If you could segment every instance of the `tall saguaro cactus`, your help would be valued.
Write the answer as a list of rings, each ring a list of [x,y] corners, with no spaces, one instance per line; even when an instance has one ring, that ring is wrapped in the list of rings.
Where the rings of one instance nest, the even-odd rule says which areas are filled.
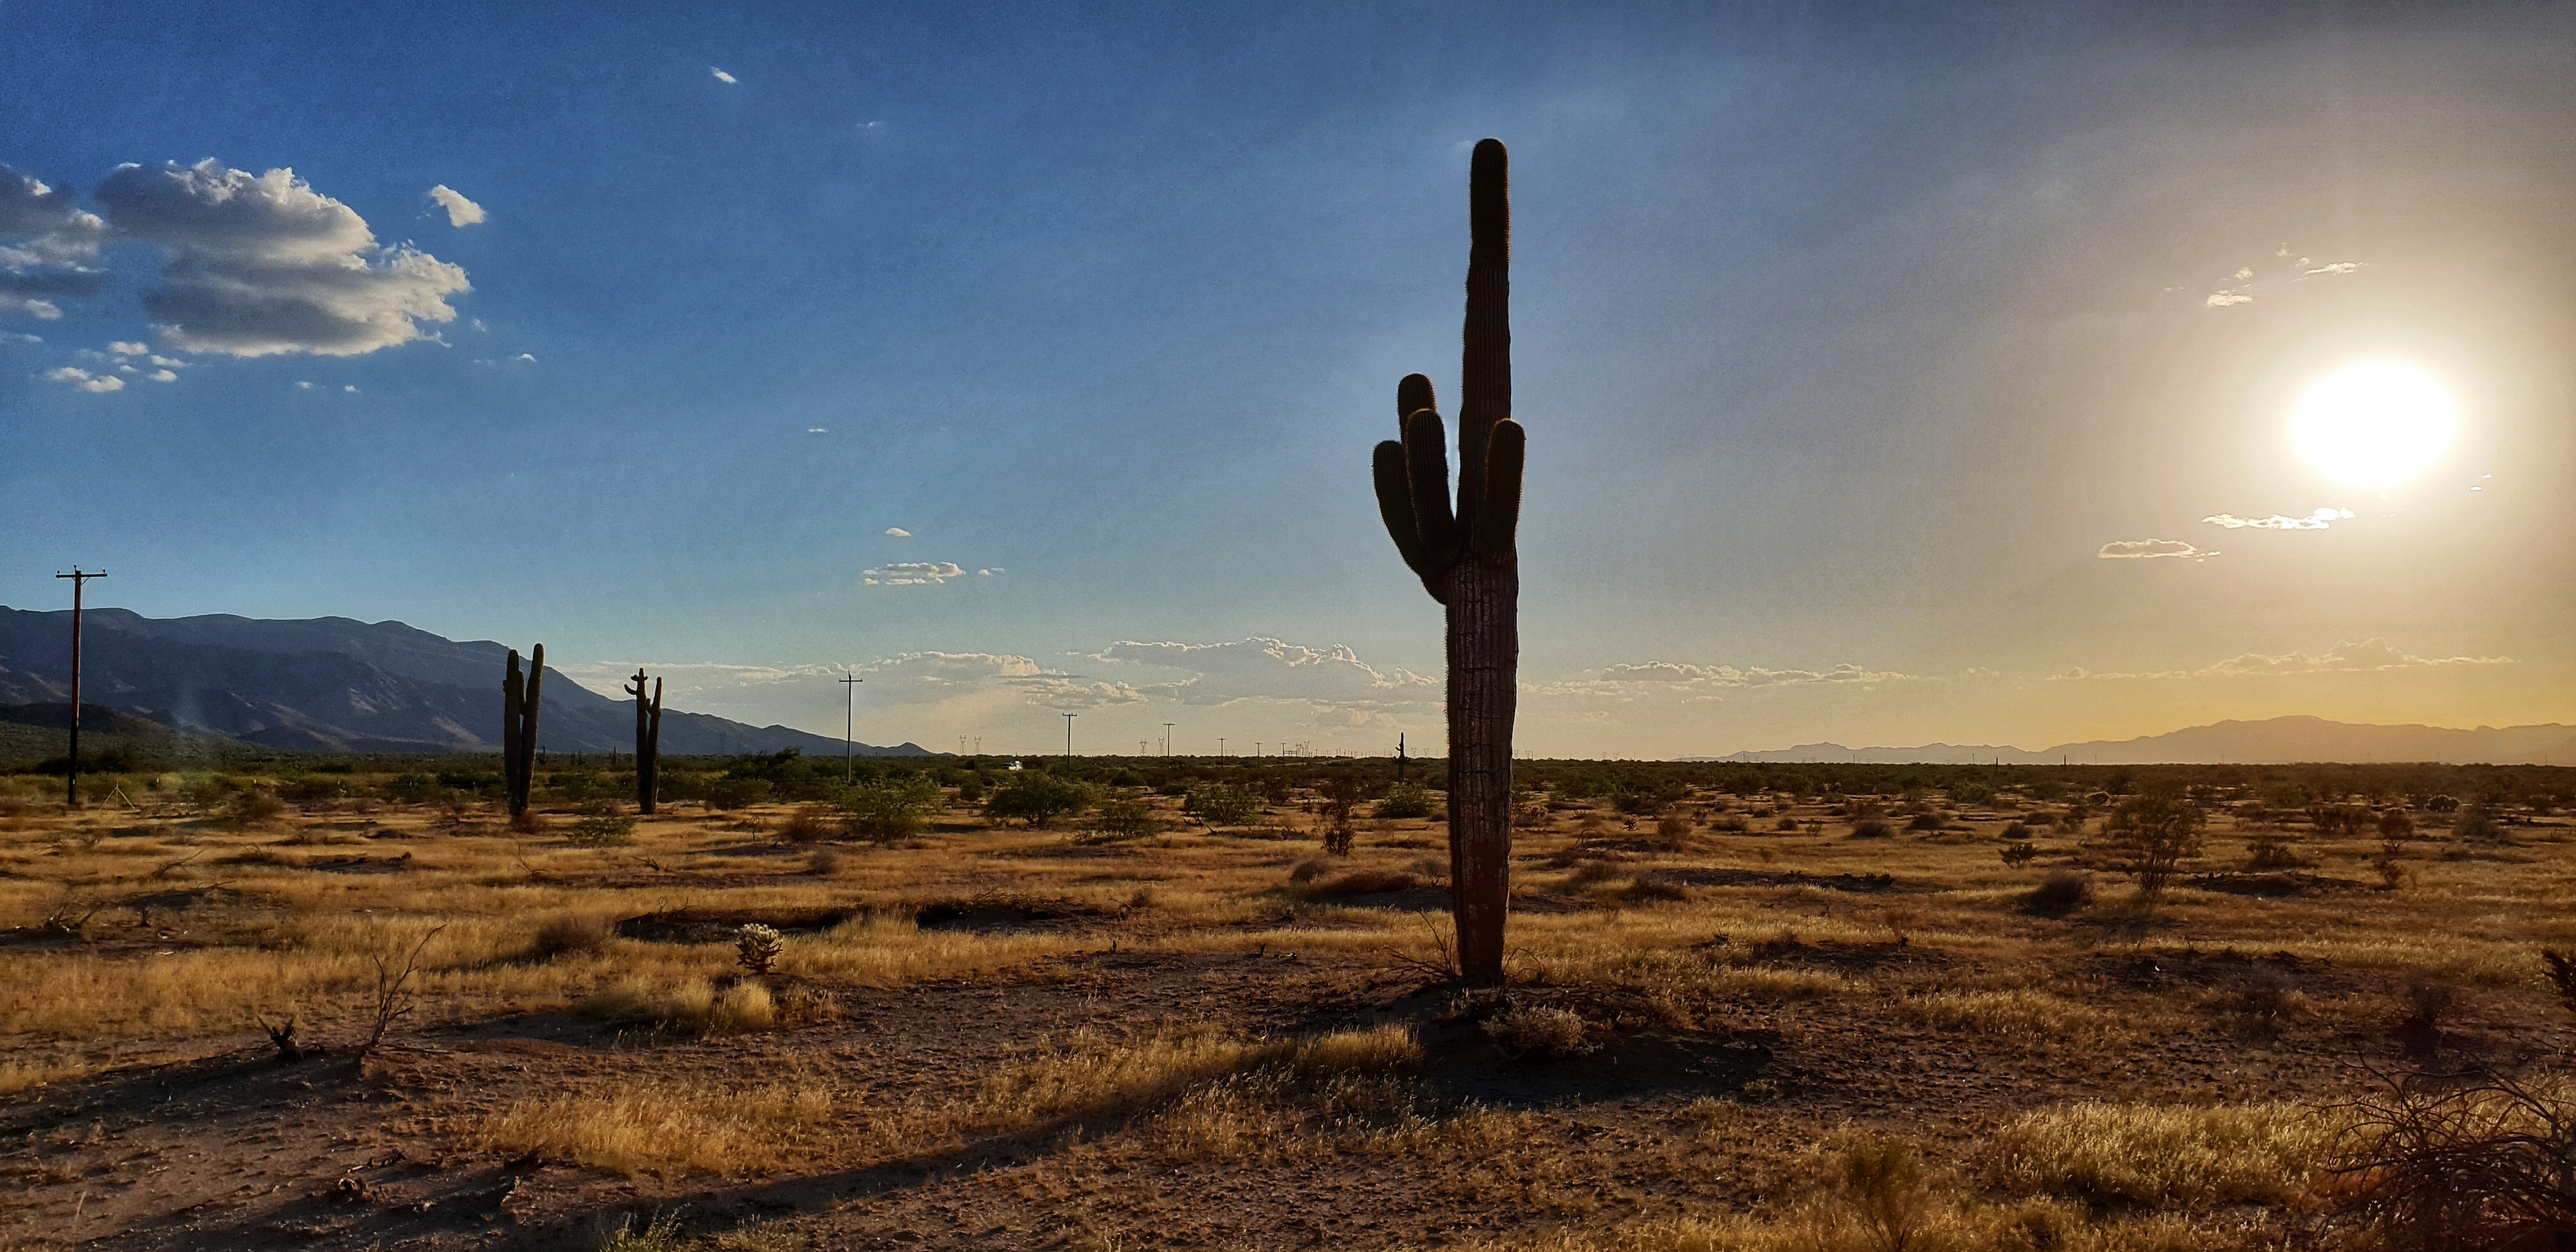
[[[527,674],[522,675],[520,655],[515,649],[509,650],[503,687],[504,701],[504,721],[503,752],[508,811],[515,818],[527,813],[538,741],[538,728],[544,660],[543,644],[535,645]]]
[[[622,689],[636,699],[636,777],[638,809],[642,815],[652,815],[655,811],[658,792],[658,736],[662,712],[662,679],[653,678],[648,703],[645,671],[640,666],[632,685]]]
[[[1386,527],[1407,564],[1446,611],[1449,816],[1452,891],[1461,973],[1471,986],[1500,985],[1509,885],[1512,737],[1516,706],[1518,572],[1516,538],[1525,450],[1524,431],[1512,418],[1508,281],[1510,219],[1507,150],[1490,137],[1476,144],[1471,163],[1471,233],[1458,416],[1458,469],[1453,506],[1444,426],[1429,378],[1407,375],[1396,389],[1400,439],[1377,445],[1373,466],[1376,492]]]

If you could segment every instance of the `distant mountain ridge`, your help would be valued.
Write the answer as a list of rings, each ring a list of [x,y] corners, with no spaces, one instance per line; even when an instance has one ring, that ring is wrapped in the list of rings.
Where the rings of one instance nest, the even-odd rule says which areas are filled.
[[[1789,763],[1795,762],[2072,764],[2256,764],[2406,762],[2576,765],[2576,726],[2555,723],[2498,728],[2457,729],[2410,724],[2386,725],[2339,722],[2312,716],[2298,715],[2251,721],[2231,720],[2126,740],[2066,743],[2035,752],[2010,746],[1930,744],[1909,748],[1848,748],[1831,742],[1686,760]]]
[[[321,751],[429,752],[497,750],[500,731],[500,682],[508,649],[495,641],[453,641],[394,621],[367,623],[341,617],[270,621],[222,614],[153,620],[120,608],[85,612],[82,701],[147,716],[166,725],[204,730],[265,747]],[[0,704],[62,703],[68,699],[70,612],[0,608]],[[633,704],[591,691],[549,666],[539,730],[546,751],[606,753],[633,749]],[[715,716],[665,709],[660,746],[673,755],[719,755],[796,749],[838,754],[843,742],[778,725],[755,727]],[[915,744],[856,747],[868,755],[928,755]]]

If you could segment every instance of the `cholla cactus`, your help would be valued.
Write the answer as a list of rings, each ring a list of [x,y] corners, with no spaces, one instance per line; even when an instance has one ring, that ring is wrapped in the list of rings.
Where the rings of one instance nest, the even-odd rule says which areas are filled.
[[[767,974],[783,953],[784,942],[778,931],[764,924],[752,923],[741,926],[737,938],[738,963],[753,974]]]

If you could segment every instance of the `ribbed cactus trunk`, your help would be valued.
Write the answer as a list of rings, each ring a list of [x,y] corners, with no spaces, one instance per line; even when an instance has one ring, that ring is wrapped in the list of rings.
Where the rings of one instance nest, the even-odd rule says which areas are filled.
[[[1474,148],[1471,170],[1471,253],[1467,280],[1455,503],[1451,499],[1445,433],[1430,380],[1418,374],[1399,382],[1397,402],[1401,439],[1377,446],[1373,469],[1382,516],[1399,551],[1433,597],[1446,606],[1449,817],[1452,893],[1461,974],[1472,987],[1501,985],[1509,884],[1512,737],[1516,706],[1518,572],[1516,538],[1525,448],[1524,432],[1512,418],[1508,278],[1510,222],[1507,153],[1500,141],[1486,138]]]
[[[524,815],[529,805],[537,746],[544,650],[541,644],[534,646],[527,673],[522,674],[520,654],[514,649],[509,650],[504,682],[504,719],[503,752],[508,811],[513,818]]]
[[[655,813],[658,794],[658,734],[662,710],[662,679],[652,679],[648,701],[645,672],[640,666],[632,686],[625,689],[626,693],[636,698],[636,780],[638,809],[643,816]]]

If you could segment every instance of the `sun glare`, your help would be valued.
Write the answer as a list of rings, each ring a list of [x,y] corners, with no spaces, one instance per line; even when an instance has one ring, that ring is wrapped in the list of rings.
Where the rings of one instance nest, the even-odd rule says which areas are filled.
[[[2299,403],[2292,424],[2293,439],[2302,458],[2321,475],[2350,488],[2377,489],[2395,486],[2423,474],[2445,454],[2455,436],[2458,420],[2454,399],[2440,382],[2417,366],[2397,361],[2369,361],[2342,367],[2315,383]]]

